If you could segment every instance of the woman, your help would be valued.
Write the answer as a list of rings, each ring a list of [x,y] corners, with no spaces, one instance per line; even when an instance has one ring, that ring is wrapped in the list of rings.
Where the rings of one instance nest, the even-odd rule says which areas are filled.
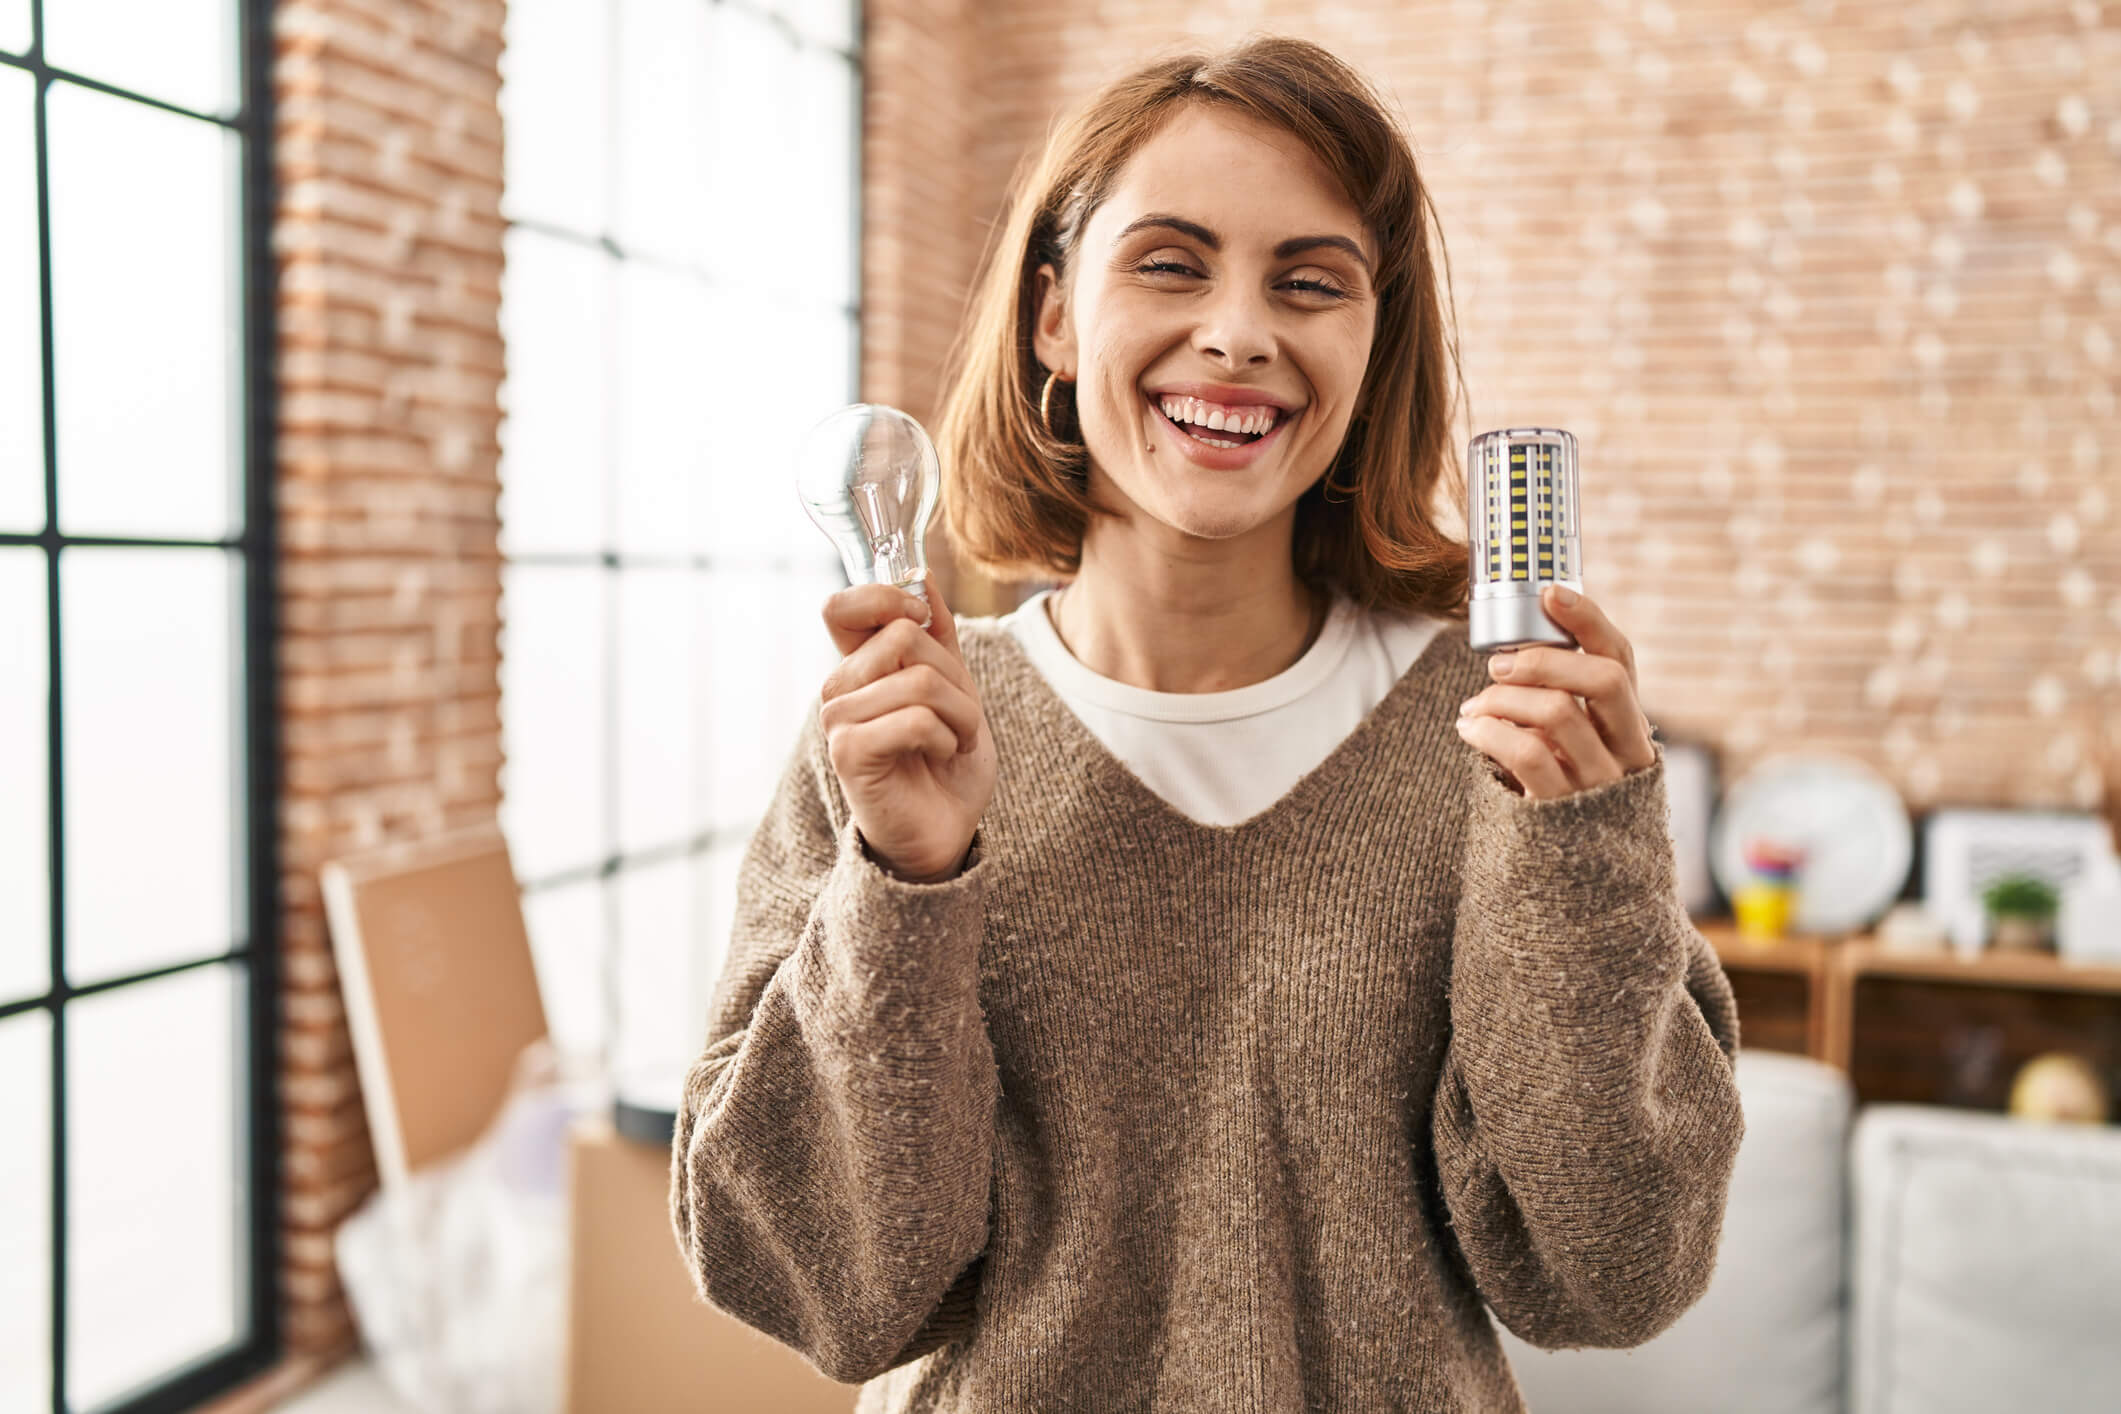
[[[1486,1310],[1535,1345],[1634,1346],[1666,1328],[1707,1286],[1743,1121],[1732,1077],[1738,1026],[1729,986],[1677,894],[1661,753],[1638,706],[1628,643],[1589,599],[1548,605],[1586,651],[1534,648],[1484,663],[1465,638],[1467,552],[1429,519],[1430,492],[1453,488],[1446,347],[1423,190],[1404,140],[1362,80],[1312,44],[1276,39],[1152,65],[1102,91],[1058,130],[1023,184],[976,305],[941,425],[949,527],[962,557],[998,573],[1069,578],[1003,618],[955,620],[941,597],[864,584],[831,595],[824,616],[842,654],[743,864],[732,945],[673,1140],[672,1223],[701,1295],[862,1391],[861,1410],[1505,1410],[1523,1407]]]

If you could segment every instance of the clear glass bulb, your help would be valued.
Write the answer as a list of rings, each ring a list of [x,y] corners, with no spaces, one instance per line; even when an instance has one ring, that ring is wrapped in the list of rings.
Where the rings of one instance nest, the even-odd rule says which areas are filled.
[[[839,550],[850,584],[889,583],[926,598],[925,532],[939,496],[939,458],[930,437],[915,418],[891,406],[862,403],[844,408],[816,424],[803,441],[797,457],[797,488],[806,513]]]

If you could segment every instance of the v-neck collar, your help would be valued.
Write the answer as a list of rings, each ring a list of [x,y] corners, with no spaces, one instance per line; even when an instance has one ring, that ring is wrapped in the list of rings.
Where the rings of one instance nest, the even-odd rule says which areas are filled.
[[[1234,826],[1203,822],[1183,813],[1139,777],[1096,736],[1054,688],[1011,631],[995,622],[987,634],[1032,703],[1057,722],[1058,744],[1065,755],[1084,762],[1097,785],[1114,800],[1131,804],[1165,828],[1215,842],[1239,841],[1280,832],[1288,821],[1302,818],[1313,802],[1334,792],[1377,736],[1406,714],[1453,691],[1444,668],[1449,643],[1462,640],[1463,625],[1447,619],[1384,696],[1330,752],[1273,803]]]

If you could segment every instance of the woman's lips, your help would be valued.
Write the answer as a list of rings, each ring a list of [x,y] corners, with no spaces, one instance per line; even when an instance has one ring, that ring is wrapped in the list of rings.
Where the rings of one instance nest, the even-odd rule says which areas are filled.
[[[1202,441],[1164,414],[1154,395],[1145,395],[1145,400],[1156,419],[1169,430],[1183,453],[1197,464],[1216,470],[1242,469],[1259,458],[1301,414],[1302,409],[1282,414],[1268,433],[1251,442],[1231,447],[1218,447]]]

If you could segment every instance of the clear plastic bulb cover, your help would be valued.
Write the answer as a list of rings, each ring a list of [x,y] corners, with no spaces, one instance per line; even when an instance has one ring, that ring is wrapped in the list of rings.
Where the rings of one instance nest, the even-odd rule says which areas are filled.
[[[894,407],[866,403],[849,406],[818,422],[802,441],[797,458],[797,489],[805,511],[838,550],[851,584],[889,583],[926,597],[925,534],[939,495],[939,459],[931,439],[917,420]]]

